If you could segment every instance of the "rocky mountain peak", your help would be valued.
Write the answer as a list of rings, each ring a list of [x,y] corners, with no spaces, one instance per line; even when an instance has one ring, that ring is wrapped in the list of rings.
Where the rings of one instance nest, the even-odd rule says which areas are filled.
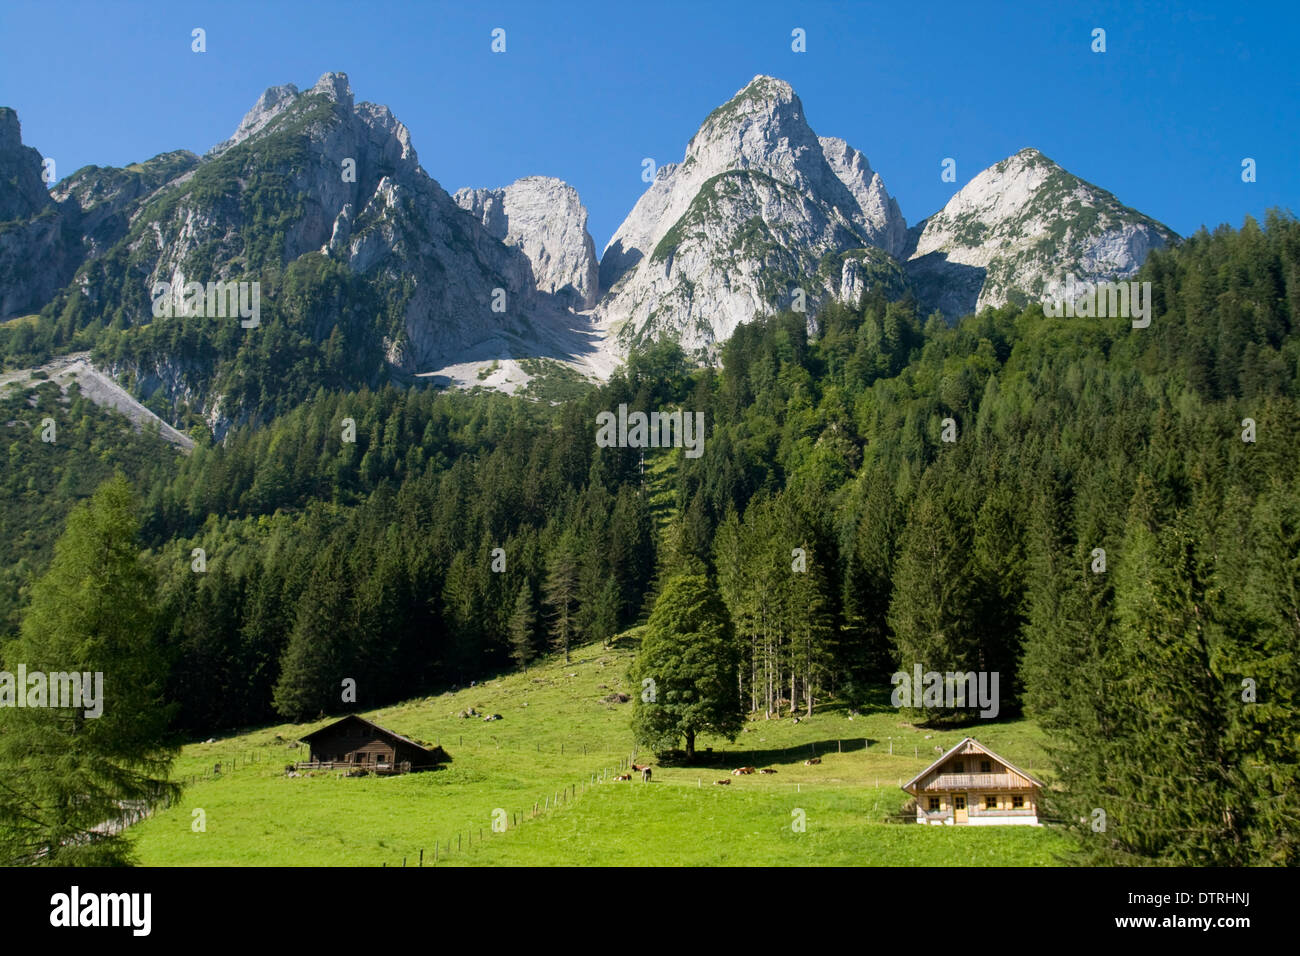
[[[219,154],[256,134],[293,105],[301,95],[298,89],[293,83],[269,87],[264,91],[249,111],[245,114],[232,136],[209,151],[209,156]]]
[[[353,106],[353,93],[350,87],[347,74],[342,72],[328,72],[323,74],[308,94],[321,94],[349,109]]]
[[[598,279],[598,264],[593,240],[587,230],[588,213],[574,188],[560,179],[544,176],[530,176],[498,189],[462,189],[453,194],[455,202],[480,221],[490,235],[522,250],[531,262],[538,290],[555,295],[575,310],[587,309],[595,304]]]
[[[847,188],[861,211],[861,224],[872,244],[884,249],[892,255],[900,257],[907,242],[907,229],[905,220],[895,199],[889,195],[879,174],[872,169],[865,156],[842,139],[833,137],[818,137],[823,154],[833,173]]]
[[[1119,202],[1112,194],[1068,172],[1035,148],[1026,148],[978,173],[916,232],[908,272],[924,307],[937,308],[950,318],[1016,300],[1033,301],[1063,283],[1067,272],[1084,281],[1121,278],[1135,273],[1151,249],[1163,246],[1177,238],[1170,229]]]
[[[36,149],[22,145],[21,126],[15,110],[0,106],[0,222],[30,217],[53,203],[42,177],[42,157]]]
[[[687,348],[707,350],[757,313],[788,306],[798,288],[812,309],[820,299],[839,293],[840,280],[817,270],[826,255],[869,246],[900,254],[907,241],[906,224],[897,205],[863,155],[840,139],[820,139],[808,124],[801,101],[787,82],[761,74],[707,116],[688,144],[682,163],[663,167],[607,246],[600,267],[601,302],[597,314],[612,328],[617,327],[623,345],[661,334],[677,335]]]

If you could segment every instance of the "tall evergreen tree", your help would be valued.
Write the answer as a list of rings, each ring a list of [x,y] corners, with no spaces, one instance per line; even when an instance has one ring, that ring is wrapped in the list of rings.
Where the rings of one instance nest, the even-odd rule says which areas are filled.
[[[687,758],[694,759],[697,735],[709,732],[733,741],[743,727],[743,712],[735,677],[739,656],[727,611],[705,577],[696,573],[671,577],[665,584],[647,625],[641,648],[629,674],[639,693],[634,703],[632,726],[637,742],[661,752],[674,747],[684,739]]]
[[[552,642],[555,648],[563,651],[566,663],[570,661],[571,643],[575,633],[575,606],[579,583],[579,567],[576,552],[576,539],[572,533],[566,531],[555,546],[548,561],[544,590],[544,600],[550,609]]]
[[[535,653],[532,642],[535,617],[529,585],[525,582],[520,586],[515,599],[508,626],[508,636],[512,658],[521,670],[526,670]]]
[[[131,490],[120,475],[102,486],[89,502],[72,510],[48,570],[34,585],[18,638],[4,648],[3,662],[9,673],[25,667],[29,687],[0,687],[0,694],[25,694],[27,707],[0,707],[0,860],[6,863],[87,866],[118,865],[131,862],[130,839],[114,825],[127,809],[150,808],[180,793],[167,779],[176,751],[167,741],[167,724],[173,709],[160,699],[167,668],[158,637],[159,624],[153,575],[141,560]],[[70,701],[59,675],[80,674],[82,700],[64,708],[53,705]],[[45,675],[43,688],[32,682],[36,672]]]

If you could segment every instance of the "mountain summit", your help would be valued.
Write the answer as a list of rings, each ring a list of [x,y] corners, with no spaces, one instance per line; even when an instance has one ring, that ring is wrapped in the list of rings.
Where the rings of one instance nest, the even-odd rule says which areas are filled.
[[[603,297],[597,314],[624,347],[662,335],[674,336],[689,350],[707,349],[757,313],[805,301],[809,310],[840,287],[840,274],[817,276],[825,257],[868,246],[900,254],[905,242],[905,221],[863,155],[838,139],[820,139],[807,123],[801,101],[786,82],[761,74],[708,116],[688,144],[683,161],[660,167],[653,182],[608,244],[599,268]]]
[[[912,229],[915,246],[906,267],[921,304],[941,310],[949,319],[1014,300],[1034,301],[1064,285],[1066,272],[1088,282],[1132,276],[1151,251],[1177,239],[1170,229],[1119,202],[1113,195],[1067,172],[1036,149],[1027,148],[979,173],[938,212]]]

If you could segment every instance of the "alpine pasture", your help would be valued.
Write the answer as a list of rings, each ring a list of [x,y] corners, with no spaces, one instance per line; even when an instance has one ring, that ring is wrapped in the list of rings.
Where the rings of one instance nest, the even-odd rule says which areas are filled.
[[[186,745],[176,763],[174,777],[191,780],[181,800],[133,827],[139,864],[158,866],[317,865],[321,866],[514,865],[1055,865],[1069,841],[1049,827],[928,827],[890,821],[908,798],[898,787],[969,733],[1027,769],[1045,770],[1040,732],[1027,720],[940,731],[910,726],[889,705],[887,692],[856,716],[835,702],[819,705],[812,718],[751,719],[735,742],[702,737],[696,765],[663,767],[650,753],[632,754],[630,704],[616,698],[638,692],[626,678],[636,642],[632,632],[607,647],[580,647],[569,663],[555,655],[524,671],[466,688],[361,714],[393,731],[446,748],[453,762],[436,771],[389,777],[343,777],[336,771],[290,778],[285,767],[308,756],[294,741],[340,716],[307,724],[269,726],[215,741]],[[653,781],[614,781],[632,762],[653,764]],[[776,774],[731,775],[741,765],[775,769]],[[472,707],[478,715],[501,714],[499,722],[459,716]]]

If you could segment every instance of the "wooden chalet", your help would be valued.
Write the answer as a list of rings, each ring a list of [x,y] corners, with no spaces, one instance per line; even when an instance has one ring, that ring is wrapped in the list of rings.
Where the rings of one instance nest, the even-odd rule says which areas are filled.
[[[380,774],[396,774],[431,769],[441,763],[449,762],[451,757],[440,747],[429,748],[356,715],[349,715],[300,739],[310,747],[310,760],[296,765],[300,769],[337,769],[360,770]]]
[[[916,822],[940,825],[1037,825],[1042,783],[968,736],[901,788],[916,798]]]

